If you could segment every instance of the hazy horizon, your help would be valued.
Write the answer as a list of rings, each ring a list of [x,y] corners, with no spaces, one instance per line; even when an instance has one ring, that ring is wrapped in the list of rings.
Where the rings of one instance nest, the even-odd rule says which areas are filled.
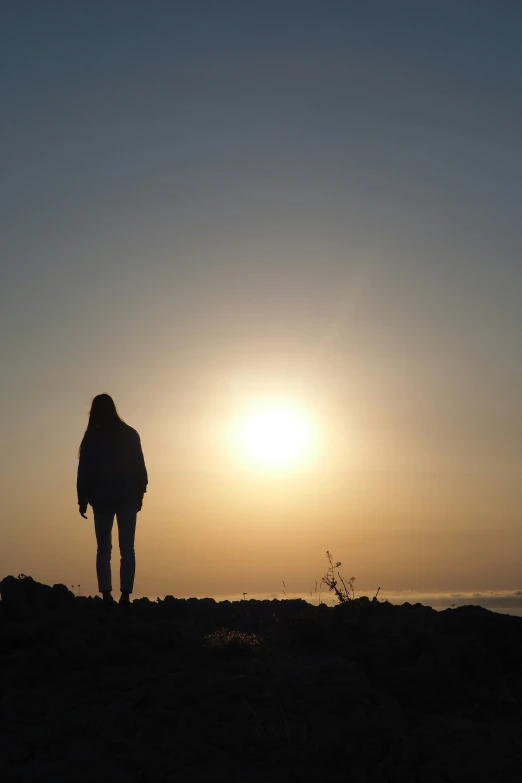
[[[420,603],[439,611],[467,606],[478,606],[499,613],[522,616],[522,590],[499,592],[490,591],[469,593],[458,592],[453,593],[402,591],[382,591],[361,589],[355,591],[354,598],[367,597],[372,600],[374,596],[381,602],[388,602],[396,605]],[[264,601],[303,600],[314,606],[322,604],[332,607],[340,603],[334,593],[324,588],[297,593],[285,591],[249,594],[249,593],[218,594],[213,596],[207,595],[174,595],[175,598],[187,600],[191,599],[202,600],[210,598],[218,602],[235,602],[245,600]],[[67,585],[68,589],[76,596],[91,597],[98,595],[97,591],[85,595],[81,585]],[[133,595],[133,601],[144,597],[153,602],[164,600],[172,592],[161,595]]]
[[[279,595],[282,579],[293,594],[307,595],[326,570],[325,550],[344,563],[342,572],[370,595],[469,596],[519,608],[522,551],[521,148],[522,6],[508,2],[348,3],[211,1],[49,3],[9,4],[2,9],[3,107],[0,318],[2,471],[0,577],[23,572],[44,583],[82,584],[82,593],[96,593],[94,521],[78,515],[75,487],[78,449],[93,396],[104,391],[112,395],[123,418],[140,433],[150,483],[137,524],[135,596]],[[233,438],[235,423],[268,400],[302,413],[314,432],[309,447],[284,467],[258,465]],[[115,529],[112,567],[115,591],[119,561]]]

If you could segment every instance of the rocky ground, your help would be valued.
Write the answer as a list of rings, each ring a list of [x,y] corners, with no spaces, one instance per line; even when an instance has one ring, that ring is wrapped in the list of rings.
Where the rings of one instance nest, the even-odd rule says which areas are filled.
[[[522,778],[522,620],[472,606],[439,612],[417,604],[399,606],[361,599],[335,607],[314,607],[301,600],[221,602],[167,597],[162,601],[135,600],[130,610],[104,607],[99,599],[74,597],[64,585],[46,586],[27,578],[6,577],[0,584],[0,774],[3,783],[50,781],[54,783],[155,783],[210,779],[213,783],[311,781],[324,774],[355,783],[520,782]]]

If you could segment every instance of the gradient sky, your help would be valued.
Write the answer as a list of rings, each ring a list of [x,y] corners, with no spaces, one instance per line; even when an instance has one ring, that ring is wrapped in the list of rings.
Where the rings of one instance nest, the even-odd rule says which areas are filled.
[[[522,142],[522,5],[514,0],[457,2],[240,0],[13,2],[0,6],[1,106],[0,277],[1,424],[0,575],[23,572],[45,582],[82,583],[82,592],[96,592],[92,517],[80,519],[75,492],[77,453],[91,399],[100,391],[113,395],[122,416],[140,433],[151,482],[138,523],[136,595],[281,595],[281,579],[289,592],[306,593],[325,572],[325,549],[330,549],[362,591],[400,592],[515,591],[522,587]],[[260,471],[231,449],[225,433],[238,412],[269,395],[310,410],[321,440],[308,460],[287,471]]]

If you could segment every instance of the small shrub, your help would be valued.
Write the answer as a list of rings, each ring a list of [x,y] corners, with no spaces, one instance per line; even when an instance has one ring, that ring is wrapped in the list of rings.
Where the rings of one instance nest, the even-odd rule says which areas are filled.
[[[337,574],[338,579],[335,578],[335,570],[343,564],[339,561],[334,564],[331,554],[328,550],[326,554],[329,563],[329,567],[326,575],[321,579],[321,584],[326,584],[330,591],[334,591],[340,603],[347,603],[354,600],[355,596],[354,585],[355,577],[351,577],[346,585],[346,583],[338,571]]]
[[[204,648],[214,653],[219,653],[227,655],[247,655],[255,653],[259,648],[260,644],[260,640],[255,633],[245,633],[232,629],[222,628],[206,636],[203,644]]]

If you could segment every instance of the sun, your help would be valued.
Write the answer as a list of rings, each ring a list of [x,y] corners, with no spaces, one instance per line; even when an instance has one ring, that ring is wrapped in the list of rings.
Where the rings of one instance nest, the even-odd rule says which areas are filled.
[[[310,448],[312,437],[311,423],[304,414],[290,406],[272,404],[263,406],[249,413],[244,419],[240,428],[240,437],[244,453],[252,460],[258,464],[268,467],[285,467],[300,463]]]

